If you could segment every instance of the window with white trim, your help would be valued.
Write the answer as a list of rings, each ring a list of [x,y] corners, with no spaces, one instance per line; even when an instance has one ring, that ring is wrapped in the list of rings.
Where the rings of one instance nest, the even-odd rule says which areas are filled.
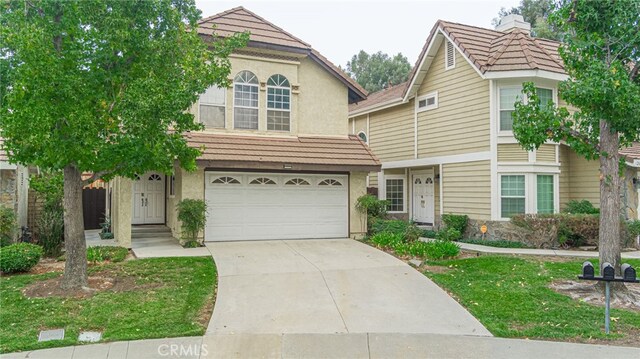
[[[446,41],[445,62],[445,70],[447,70],[451,69],[455,67],[455,48],[453,44],[449,41]]]
[[[526,204],[525,175],[501,175],[501,218],[509,218],[515,215],[524,214],[526,210]]]
[[[537,199],[537,214],[553,214],[555,210],[554,177],[553,175],[546,175],[538,174],[536,179],[537,181],[537,189],[536,193]]]
[[[239,129],[258,129],[258,87],[259,83],[257,78],[252,72],[244,70],[238,73],[234,79],[234,128]]]
[[[367,140],[367,136],[365,132],[364,131],[360,131],[357,135],[363,142],[368,143]]]
[[[290,131],[290,117],[291,93],[289,81],[283,76],[278,74],[270,77],[267,82],[267,130],[278,131]]]
[[[390,212],[404,212],[404,196],[405,182],[404,178],[385,178],[385,194],[388,205],[387,210]]]
[[[521,87],[505,87],[499,89],[499,97],[500,131],[513,131],[513,114],[515,110],[515,102],[524,98]],[[536,87],[536,92],[542,107],[546,107],[550,102],[555,102],[552,89],[546,88]]]
[[[420,112],[424,111],[438,108],[438,94],[437,92],[433,92],[417,98],[417,111]]]
[[[225,128],[226,89],[215,86],[212,86],[205,91],[200,97],[199,106],[199,121],[207,128]]]

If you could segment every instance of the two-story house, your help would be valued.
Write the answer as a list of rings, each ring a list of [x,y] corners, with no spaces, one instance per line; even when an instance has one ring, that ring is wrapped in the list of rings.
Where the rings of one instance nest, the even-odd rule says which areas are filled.
[[[189,145],[205,149],[198,159],[198,171],[186,172],[176,164],[174,176],[153,172],[142,174],[134,180],[118,178],[111,182],[113,197],[111,208],[112,224],[115,237],[121,245],[130,246],[132,225],[163,224],[170,228],[174,237],[180,237],[180,224],[177,218],[176,205],[182,198],[206,199],[208,210],[204,241],[213,241],[316,238],[342,238],[362,235],[366,230],[365,221],[355,209],[355,200],[366,192],[366,178],[369,172],[379,171],[380,163],[367,146],[356,136],[349,135],[347,123],[348,104],[366,99],[366,91],[308,44],[246,9],[238,7],[201,20],[197,32],[210,42],[213,31],[219,38],[246,31],[251,33],[247,47],[237,50],[229,57],[232,70],[231,86],[227,88],[212,87],[202,94],[191,110],[197,120],[204,124],[205,131],[188,134]]]
[[[433,28],[406,83],[369,95],[367,100],[350,105],[349,121],[350,131],[365,140],[382,162],[382,171],[368,175],[368,186],[377,188],[380,198],[390,200],[389,210],[394,216],[429,224],[437,224],[442,213],[468,214],[474,227],[487,223],[492,232],[513,215],[525,213],[556,213],[569,201],[586,199],[599,206],[599,162],[585,160],[561,143],[545,143],[536,151],[527,152],[520,147],[512,133],[512,116],[515,100],[521,96],[522,82],[532,81],[537,85],[540,98],[546,103],[551,100],[558,105],[563,105],[558,96],[558,83],[567,78],[558,50],[560,43],[530,36],[530,26],[517,14],[505,18],[496,30],[486,29],[438,20]],[[637,146],[625,152],[629,166],[626,175],[627,190],[623,199],[629,218],[638,218],[638,169],[640,157]]]

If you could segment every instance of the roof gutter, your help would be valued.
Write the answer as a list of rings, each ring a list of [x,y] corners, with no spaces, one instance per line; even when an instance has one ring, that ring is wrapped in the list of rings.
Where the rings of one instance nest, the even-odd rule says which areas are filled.
[[[549,71],[536,69],[530,70],[501,71],[487,71],[484,75],[486,79],[506,79],[513,78],[532,77],[541,78],[558,81],[564,81],[570,78],[568,74],[557,73]]]
[[[349,113],[349,118],[370,113],[373,112],[378,111],[399,105],[405,103],[402,98],[394,98],[396,99],[389,100],[382,103],[361,109],[354,111]]]

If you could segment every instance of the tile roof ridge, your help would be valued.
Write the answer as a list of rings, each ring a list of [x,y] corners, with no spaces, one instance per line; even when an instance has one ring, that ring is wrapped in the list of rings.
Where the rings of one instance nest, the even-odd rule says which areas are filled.
[[[564,64],[560,61],[556,60],[556,58],[544,48],[544,47],[537,43],[538,40],[542,40],[557,43],[560,47],[563,43],[561,42],[552,40],[537,38],[532,38],[532,41],[538,49],[539,49],[546,55],[555,63],[565,71],[564,68]],[[560,55],[559,51],[558,53],[558,57]]]
[[[530,38],[525,34],[520,32],[518,29],[513,32],[517,32],[519,36],[517,36],[523,52],[528,63],[533,65],[531,67],[535,68],[539,67],[537,62],[531,51],[530,47],[532,42]]]
[[[515,40],[516,34],[513,32],[507,33],[494,40],[497,40],[504,37],[506,38],[502,40],[502,45],[492,54],[487,62],[486,66],[488,67],[493,66],[498,59],[502,56],[510,44]]]
[[[198,20],[198,24],[204,23],[210,21],[215,18],[225,15],[235,12],[239,10],[247,10],[242,7],[243,6],[238,6],[213,15],[211,15],[205,18]]]
[[[456,25],[469,28],[473,28],[491,32],[503,34],[504,32],[489,28],[466,24],[455,22],[440,19],[436,21],[436,25],[439,22],[448,25]]]

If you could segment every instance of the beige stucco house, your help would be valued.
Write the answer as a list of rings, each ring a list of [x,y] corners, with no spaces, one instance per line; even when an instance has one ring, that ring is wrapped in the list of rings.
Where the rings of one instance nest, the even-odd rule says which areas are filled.
[[[433,28],[407,82],[370,95],[366,100],[349,105],[349,130],[364,139],[382,162],[382,171],[369,173],[367,186],[377,188],[379,197],[390,201],[390,210],[393,215],[428,224],[437,224],[442,213],[468,214],[474,226],[488,224],[490,230],[517,213],[557,213],[568,201],[586,199],[599,206],[599,165],[597,161],[586,161],[563,144],[550,142],[531,152],[521,149],[511,130],[514,101],[520,95],[523,81],[532,81],[538,86],[540,98],[560,105],[557,84],[567,78],[558,53],[559,43],[529,36],[530,25],[519,16],[506,16],[496,31],[438,20]],[[623,152],[627,157],[626,188],[623,200],[628,218],[638,218],[638,168],[640,164],[640,144]]]
[[[230,55],[232,70],[230,88],[212,87],[205,92],[191,110],[197,121],[204,123],[205,131],[188,134],[189,145],[205,149],[194,172],[186,172],[176,164],[173,176],[155,172],[142,174],[135,180],[118,178],[110,182],[112,225],[116,240],[122,245],[130,247],[132,225],[161,224],[169,227],[174,237],[180,238],[180,224],[177,219],[176,204],[186,198],[205,199],[209,207],[204,241],[221,241],[302,238],[329,238],[359,236],[366,232],[366,225],[353,206],[357,198],[366,193],[367,173],[380,171],[380,164],[369,148],[356,136],[350,135],[347,120],[348,104],[366,99],[366,91],[305,42],[246,9],[240,7],[200,20],[198,32],[209,40],[214,29],[218,37],[248,30],[251,34],[248,46]]]

